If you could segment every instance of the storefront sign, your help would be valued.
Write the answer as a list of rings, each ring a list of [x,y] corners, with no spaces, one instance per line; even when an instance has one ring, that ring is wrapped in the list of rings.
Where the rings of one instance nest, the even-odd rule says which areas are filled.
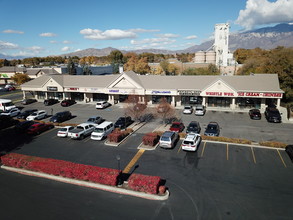
[[[47,86],[47,91],[58,91],[58,88],[56,87]]]
[[[232,92],[206,92],[206,96],[213,96],[228,97],[233,97],[234,95],[234,93]]]
[[[109,93],[119,93],[119,89],[109,89]]]
[[[171,94],[171,91],[154,91],[153,89],[152,94]]]
[[[282,93],[269,93],[253,92],[238,92],[238,96],[241,97],[263,97],[270,98],[268,97],[282,98]]]
[[[200,96],[201,91],[200,93],[200,91],[192,90],[178,90],[178,94],[180,95],[195,96]]]
[[[79,88],[65,88],[65,91],[79,91]]]

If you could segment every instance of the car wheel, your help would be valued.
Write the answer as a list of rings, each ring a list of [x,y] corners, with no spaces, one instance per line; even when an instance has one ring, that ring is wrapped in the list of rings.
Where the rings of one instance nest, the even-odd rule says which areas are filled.
[[[80,140],[83,140],[84,139],[84,135],[81,135],[80,138]]]

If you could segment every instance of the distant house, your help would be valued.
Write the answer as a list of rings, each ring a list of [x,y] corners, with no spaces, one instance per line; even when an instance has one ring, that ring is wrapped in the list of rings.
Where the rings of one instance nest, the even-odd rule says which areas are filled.
[[[5,66],[0,68],[0,84],[6,84],[12,82],[11,79],[11,77],[15,75],[17,73],[24,73],[26,72],[26,68],[24,67],[9,66]]]
[[[43,75],[50,75],[61,74],[58,71],[53,68],[28,68],[26,72],[27,75],[32,79],[34,79]]]

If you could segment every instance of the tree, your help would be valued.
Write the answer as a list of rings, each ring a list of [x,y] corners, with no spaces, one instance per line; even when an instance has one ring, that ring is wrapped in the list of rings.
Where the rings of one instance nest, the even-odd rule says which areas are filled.
[[[173,75],[179,74],[178,73],[178,67],[173,64],[169,64],[167,68],[167,73]]]
[[[166,75],[167,73],[168,75],[168,70],[169,62],[166,60],[164,60],[160,62],[160,66]]]
[[[115,63],[122,64],[123,62],[123,56],[122,52],[118,50],[114,50],[113,52],[112,50],[109,56],[109,57],[111,61],[111,62],[117,64]]]
[[[147,107],[147,104],[145,103],[140,103],[139,100],[139,96],[134,94],[130,94],[132,95],[129,95],[126,101],[125,114],[129,116],[136,121],[140,119],[143,115],[145,115]]]
[[[84,65],[86,66],[83,66],[83,75],[92,75],[92,72],[88,65]]]
[[[30,80],[29,76],[27,74],[17,73],[15,75],[10,78],[18,85],[20,85]]]
[[[76,73],[76,69],[75,64],[72,59],[73,58],[69,57],[67,65],[68,74],[71,75],[75,75]]]
[[[156,108],[158,117],[161,118],[164,123],[168,123],[169,122],[173,119],[177,118],[176,112],[174,108],[168,103],[166,98],[164,97],[160,99],[159,103]]]

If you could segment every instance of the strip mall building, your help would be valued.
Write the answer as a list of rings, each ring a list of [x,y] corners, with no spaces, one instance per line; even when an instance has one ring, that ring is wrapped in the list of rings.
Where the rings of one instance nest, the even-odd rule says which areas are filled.
[[[113,104],[122,102],[131,94],[138,95],[141,102],[145,102],[149,105],[157,104],[162,97],[165,97],[171,105],[177,107],[187,105],[203,104],[207,107],[232,109],[255,108],[264,109],[268,104],[273,103],[279,107],[284,92],[280,88],[277,74],[257,74],[246,76],[173,76],[147,75],[139,75],[131,71],[115,75],[105,75],[101,76],[91,75],[43,75],[22,85],[21,87],[25,99],[27,91],[34,95],[37,100],[41,101],[48,98],[53,98],[61,100],[66,99],[73,99],[80,103],[93,103],[97,101],[105,100]]]

